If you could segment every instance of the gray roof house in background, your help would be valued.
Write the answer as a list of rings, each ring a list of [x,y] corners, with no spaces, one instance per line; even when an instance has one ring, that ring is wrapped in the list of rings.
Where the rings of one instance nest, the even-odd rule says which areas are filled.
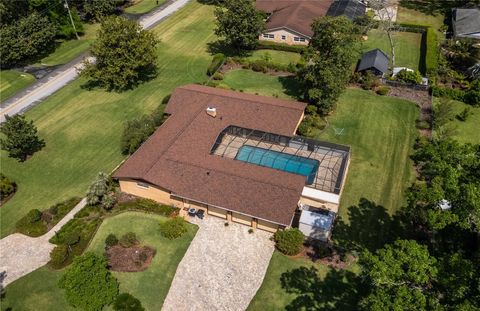
[[[379,49],[374,49],[363,54],[361,59],[357,67],[358,72],[368,71],[372,71],[375,75],[382,75],[388,71],[389,62],[389,58],[384,52]]]
[[[469,38],[480,39],[480,8],[456,8],[452,10],[452,22],[453,34],[455,38]]]
[[[326,16],[345,16],[351,20],[353,20],[366,14],[366,5],[358,0],[335,0],[331,5],[328,10]]]

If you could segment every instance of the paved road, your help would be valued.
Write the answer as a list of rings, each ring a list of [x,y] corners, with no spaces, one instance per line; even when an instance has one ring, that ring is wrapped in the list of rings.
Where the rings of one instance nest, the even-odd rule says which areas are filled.
[[[82,199],[74,208],[47,233],[42,236],[34,238],[23,235],[18,233],[12,234],[0,240],[0,272],[5,272],[6,274],[2,285],[5,286],[23,276],[45,265],[50,259],[50,252],[56,246],[49,242],[49,239],[54,236],[55,232],[59,231],[70,219],[86,205],[86,199]]]
[[[94,61],[94,57],[87,57],[88,53],[78,57],[67,64],[55,70],[26,89],[22,91],[10,99],[0,104],[0,123],[4,122],[6,114],[11,116],[24,111],[36,104],[46,97],[52,94],[73,80],[78,76],[78,69],[82,68],[83,60],[86,56],[89,61]],[[170,1],[152,12],[141,17],[139,20],[140,25],[146,29],[150,29],[167,17],[187,4],[191,0],[177,0]]]

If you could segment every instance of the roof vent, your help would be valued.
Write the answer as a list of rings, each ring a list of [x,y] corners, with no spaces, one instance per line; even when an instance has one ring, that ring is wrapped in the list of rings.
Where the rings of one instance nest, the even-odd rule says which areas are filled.
[[[211,117],[216,117],[217,113],[216,108],[212,107],[207,107],[206,111],[208,115],[213,116]]]

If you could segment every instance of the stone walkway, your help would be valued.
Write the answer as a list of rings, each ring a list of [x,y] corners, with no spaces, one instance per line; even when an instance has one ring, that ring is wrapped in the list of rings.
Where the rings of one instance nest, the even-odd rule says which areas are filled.
[[[79,211],[86,205],[86,200],[82,199],[73,209],[48,232],[44,235],[36,238],[29,237],[22,234],[16,233],[8,236],[0,240],[0,272],[7,272],[3,281],[3,287],[23,276],[45,265],[50,259],[50,251],[56,246],[48,242],[51,237]]]
[[[208,217],[203,220],[196,220],[195,223],[199,225],[199,229],[184,257],[177,268],[175,276],[163,306],[163,310],[173,310],[177,311],[188,310],[220,310],[224,311],[233,310],[245,310],[261,285],[274,249],[274,244],[269,238],[273,235],[257,229],[252,235],[248,233],[249,227],[232,223],[227,227],[223,226],[225,221],[215,217]]]

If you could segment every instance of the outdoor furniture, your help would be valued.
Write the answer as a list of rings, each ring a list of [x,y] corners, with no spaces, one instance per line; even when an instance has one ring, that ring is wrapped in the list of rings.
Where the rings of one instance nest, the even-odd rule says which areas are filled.
[[[201,209],[199,209],[196,214],[198,218],[203,219],[204,217],[204,215],[205,211]]]
[[[188,213],[190,216],[195,216],[197,212],[197,209],[193,208],[189,208]]]

